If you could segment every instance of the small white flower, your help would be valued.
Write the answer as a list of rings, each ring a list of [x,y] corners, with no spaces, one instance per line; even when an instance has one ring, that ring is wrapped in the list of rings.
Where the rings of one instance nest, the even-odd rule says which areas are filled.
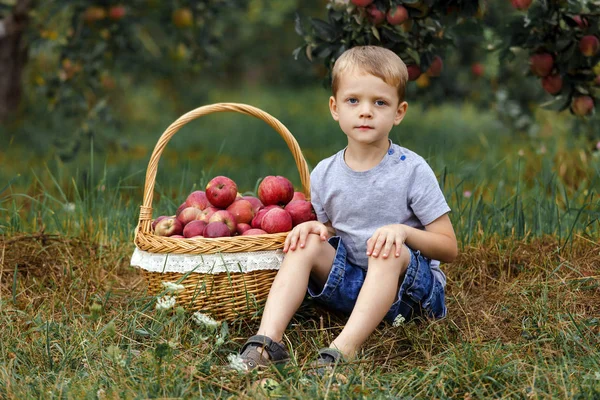
[[[402,325],[406,320],[401,314],[397,314],[399,315],[394,319],[392,326],[394,327],[398,327]]]
[[[165,297],[158,298],[157,301],[155,308],[158,310],[166,310],[170,309],[174,306],[176,301],[175,297],[171,296],[163,296]]]
[[[174,282],[164,282],[163,280],[162,284],[167,292],[177,292],[185,290],[185,286]]]
[[[472,192],[467,190],[463,192],[463,196],[466,198],[470,198],[472,196]]]
[[[517,154],[521,157],[522,157],[526,154],[525,153],[523,149],[519,149]]]
[[[67,212],[74,212],[75,210],[75,203],[69,202],[64,204],[63,209]]]
[[[193,318],[197,325],[202,326],[206,326],[204,327],[215,329],[219,324],[218,322],[209,316],[205,314],[198,312],[193,313]]]
[[[96,394],[96,395],[99,400],[102,400],[106,398],[105,391],[103,388],[99,388]]]
[[[215,342],[215,346],[218,347],[219,347],[224,344],[225,340],[221,335],[218,335],[216,340]]]
[[[240,372],[246,372],[247,370],[247,366],[239,354],[229,354],[227,358],[229,362],[229,368],[233,369]]]

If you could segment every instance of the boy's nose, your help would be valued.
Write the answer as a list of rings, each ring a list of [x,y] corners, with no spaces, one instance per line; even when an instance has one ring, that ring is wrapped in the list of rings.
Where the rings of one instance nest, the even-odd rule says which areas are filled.
[[[370,106],[369,105],[365,105],[361,108],[360,113],[360,117],[363,118],[371,118],[372,116],[372,111]]]

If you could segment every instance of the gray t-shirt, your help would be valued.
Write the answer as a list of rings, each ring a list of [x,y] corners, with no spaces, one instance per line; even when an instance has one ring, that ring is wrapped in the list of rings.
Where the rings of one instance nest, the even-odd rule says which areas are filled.
[[[318,163],[311,173],[311,200],[319,221],[324,223],[329,221],[346,246],[348,261],[367,270],[368,260],[366,253],[367,241],[378,228],[385,225],[399,223],[420,229],[450,211],[435,175],[431,168],[422,157],[407,149],[392,143],[386,155],[378,165],[368,171],[358,172],[348,167],[344,160],[345,149]],[[440,283],[446,284],[445,276],[439,267],[439,261],[431,260],[431,270]]]

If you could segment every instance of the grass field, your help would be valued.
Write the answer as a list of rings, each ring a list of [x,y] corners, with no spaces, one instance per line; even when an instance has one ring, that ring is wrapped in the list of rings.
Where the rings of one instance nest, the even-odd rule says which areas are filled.
[[[131,100],[130,109],[150,109],[145,115],[131,116],[123,128],[129,146],[103,154],[83,150],[75,163],[61,163],[54,154],[26,151],[14,141],[0,155],[0,325],[0,398],[116,399],[121,398],[462,398],[600,398],[600,199],[600,157],[571,135],[562,116],[539,113],[540,132],[534,137],[519,137],[508,132],[488,113],[466,106],[449,106],[425,111],[413,104],[405,121],[392,134],[393,140],[424,155],[436,172],[448,200],[461,251],[457,261],[442,266],[448,277],[447,296],[449,315],[445,320],[397,327],[381,325],[356,360],[341,367],[336,375],[314,379],[305,373],[316,352],[341,330],[345,319],[307,302],[292,322],[286,337],[295,360],[286,367],[246,376],[226,367],[230,356],[257,327],[256,321],[233,321],[215,328],[199,324],[179,305],[168,311],[155,310],[155,299],[148,296],[140,273],[129,265],[148,157],[160,134],[179,114],[166,106],[157,113],[156,97],[143,91]],[[188,191],[202,187],[213,175],[226,174],[236,179],[243,191],[255,191],[257,179],[270,174],[288,175],[298,186],[297,172],[285,145],[264,123],[243,117],[214,115],[182,128],[166,149],[159,166],[154,206],[155,215],[172,213]],[[325,91],[307,90],[291,95],[275,90],[260,94],[250,91],[208,93],[210,102],[233,101],[256,105],[280,119],[296,137],[310,166],[344,145],[344,138],[328,115]]]

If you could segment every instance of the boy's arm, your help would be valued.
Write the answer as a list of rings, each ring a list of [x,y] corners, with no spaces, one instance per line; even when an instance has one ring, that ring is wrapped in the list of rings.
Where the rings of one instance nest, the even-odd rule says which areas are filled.
[[[400,257],[400,252],[404,243],[413,249],[419,250],[426,257],[444,262],[452,262],[458,254],[457,243],[454,231],[448,215],[444,214],[429,224],[425,226],[425,231],[402,224],[397,224],[389,225],[379,228],[367,242],[367,255],[377,257],[381,254],[383,258],[387,258],[390,254],[392,246],[396,243],[396,257]]]
[[[413,249],[418,249],[425,257],[445,262],[452,262],[457,257],[458,253],[457,242],[452,224],[446,213],[429,224],[425,226],[423,230],[403,225],[407,232],[405,243]]]

